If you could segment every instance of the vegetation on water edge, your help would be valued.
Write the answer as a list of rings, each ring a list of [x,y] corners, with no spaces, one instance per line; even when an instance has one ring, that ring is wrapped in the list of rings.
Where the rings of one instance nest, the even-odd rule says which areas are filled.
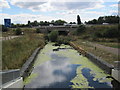
[[[2,69],[17,69],[22,67],[22,66],[29,57],[37,47],[39,47],[43,48],[45,44],[44,41],[43,35],[39,34],[30,34],[17,38],[15,38],[10,40],[6,40],[2,42]]]
[[[58,32],[57,30],[53,30],[55,31],[51,31],[49,35],[48,33],[48,37],[51,42],[56,42],[58,38],[59,33]]]
[[[46,35],[45,39],[46,37],[46,40],[53,42],[54,42],[59,45],[64,44],[69,44],[69,41],[71,41],[71,38],[69,36],[59,35],[59,32],[55,30],[54,30],[48,34],[48,38]]]

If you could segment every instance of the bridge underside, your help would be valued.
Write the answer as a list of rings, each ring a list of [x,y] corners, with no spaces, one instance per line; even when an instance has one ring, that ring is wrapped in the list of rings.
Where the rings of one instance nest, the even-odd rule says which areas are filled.
[[[69,31],[58,31],[59,35],[68,35]],[[48,34],[49,33],[53,30],[48,30]]]
[[[77,27],[67,27],[63,26],[65,27],[40,27],[41,32],[44,32],[49,33],[54,30],[57,30],[58,31],[60,35],[66,35],[71,31],[73,31],[77,29]]]

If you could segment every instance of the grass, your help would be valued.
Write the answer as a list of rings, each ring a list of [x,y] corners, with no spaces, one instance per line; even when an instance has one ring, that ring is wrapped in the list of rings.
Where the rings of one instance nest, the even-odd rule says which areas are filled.
[[[25,35],[21,37],[15,38],[10,40],[6,40],[2,42],[2,47],[3,45],[2,50],[2,68],[3,70],[12,69],[18,69],[22,67],[22,66],[28,58],[33,52],[37,47],[39,47],[43,48],[45,44],[44,41],[43,35],[39,34],[28,34],[26,35]]]
[[[96,42],[96,43],[110,47],[115,48],[120,48],[120,43],[112,42]]]
[[[15,34],[15,29],[17,28],[8,28],[10,29],[6,32],[2,32],[2,36],[5,37],[10,36],[14,36]],[[36,32],[35,30],[37,29],[34,28],[21,28],[25,35],[28,34]]]
[[[112,62],[117,61],[118,61],[118,56],[112,54],[107,52],[108,51],[105,51],[102,49],[97,48],[95,51],[95,47],[89,45],[89,43],[88,45],[86,41],[82,40],[79,39],[79,40],[74,41],[74,43],[82,48],[86,51],[91,53],[103,60],[113,65],[114,63]]]

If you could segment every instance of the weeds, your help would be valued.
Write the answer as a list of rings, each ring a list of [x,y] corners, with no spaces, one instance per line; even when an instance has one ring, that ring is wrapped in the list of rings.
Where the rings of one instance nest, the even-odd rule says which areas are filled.
[[[28,58],[37,47],[39,47],[43,48],[45,44],[44,41],[44,39],[42,35],[34,34],[30,34],[28,35],[27,35],[17,38],[9,40],[3,41],[2,44],[3,48],[2,46],[2,69],[17,69],[22,67],[22,66]]]

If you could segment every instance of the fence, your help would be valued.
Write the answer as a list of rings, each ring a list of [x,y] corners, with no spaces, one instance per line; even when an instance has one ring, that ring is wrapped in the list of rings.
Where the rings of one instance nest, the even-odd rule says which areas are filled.
[[[14,69],[16,70],[12,70],[0,71],[0,76],[2,83],[0,83],[1,85],[0,86],[1,86],[15,80],[15,79],[20,78],[20,70],[18,69]]]

